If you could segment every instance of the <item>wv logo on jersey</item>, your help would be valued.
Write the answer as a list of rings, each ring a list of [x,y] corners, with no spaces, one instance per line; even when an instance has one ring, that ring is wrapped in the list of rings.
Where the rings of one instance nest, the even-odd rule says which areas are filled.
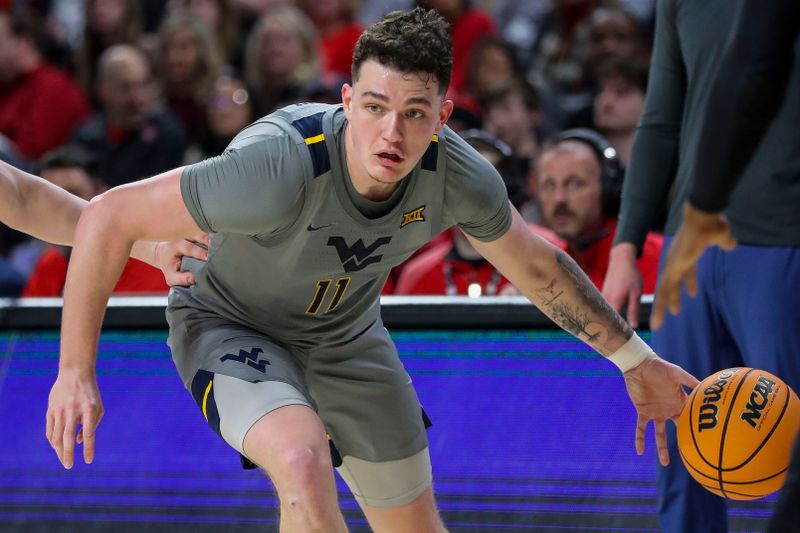
[[[425,219],[422,214],[425,208],[424,205],[409,212],[403,214],[403,220],[400,226],[401,228],[405,226],[414,222],[423,222]]]
[[[241,348],[238,355],[230,354],[226,354],[219,359],[223,362],[230,360],[246,364],[262,373],[266,374],[266,365],[272,365],[267,359],[259,359],[259,354],[263,353],[262,348],[254,347],[248,352]]]
[[[342,237],[333,236],[328,239],[327,245],[335,247],[346,273],[359,271],[370,265],[381,261],[383,255],[371,255],[380,247],[387,244],[391,241],[391,237],[382,237],[378,239],[367,247],[360,238],[350,247]]]

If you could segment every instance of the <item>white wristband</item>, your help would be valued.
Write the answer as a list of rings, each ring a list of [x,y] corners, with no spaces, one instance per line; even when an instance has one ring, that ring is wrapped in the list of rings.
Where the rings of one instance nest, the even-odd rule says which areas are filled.
[[[643,341],[635,332],[632,337],[621,347],[607,358],[616,365],[624,373],[637,366],[646,359],[655,354],[648,344]]]

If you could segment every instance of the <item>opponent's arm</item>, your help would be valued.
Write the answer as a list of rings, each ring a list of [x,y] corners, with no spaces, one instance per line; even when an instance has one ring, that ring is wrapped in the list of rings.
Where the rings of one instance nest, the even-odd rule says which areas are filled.
[[[620,310],[627,305],[627,321],[637,328],[643,284],[636,260],[657,216],[663,211],[677,168],[679,143],[687,80],[675,22],[675,0],[665,0],[657,3],[656,22],[653,54],[644,109],[635,134],[629,163],[625,173],[619,222],[603,287],[603,294],[615,309]]]
[[[588,278],[566,253],[550,244],[530,230],[516,210],[512,210],[512,225],[502,237],[490,242],[485,242],[469,237],[473,246],[527,297],[557,324],[586,343],[602,355],[611,359],[623,369],[628,392],[639,414],[636,429],[636,447],[639,454],[643,451],[645,430],[649,420],[654,419],[659,458],[662,464],[668,464],[669,460],[666,445],[665,423],[667,419],[677,420],[686,397],[682,385],[693,387],[700,382],[680,368],[659,358],[639,339],[621,317],[603,298]]]
[[[0,221],[10,227],[50,243],[72,246],[75,228],[82,212],[88,202],[41,178],[18,169],[0,160]],[[194,283],[192,273],[180,272],[177,266],[180,256],[189,256],[204,260],[208,257],[206,251],[188,241],[182,240],[171,242],[137,241],[132,248],[131,256],[162,270],[169,285],[186,285]],[[205,238],[199,235],[198,241],[205,242]]]
[[[39,239],[56,244],[71,245],[73,241],[74,230],[81,213],[88,202],[41,178],[18,169],[0,160],[0,221],[12,228],[31,235]]]
[[[139,240],[173,240],[202,233],[186,208],[180,192],[181,168],[158,176],[112,189],[92,200],[81,215],[75,233],[75,241],[66,279],[61,334],[61,351],[58,376],[51,392],[47,418],[47,437],[65,468],[72,468],[75,441],[84,443],[84,460],[90,464],[94,455],[94,433],[103,411],[95,374],[97,342],[106,304],[135,242]],[[82,428],[75,437],[79,423]]]

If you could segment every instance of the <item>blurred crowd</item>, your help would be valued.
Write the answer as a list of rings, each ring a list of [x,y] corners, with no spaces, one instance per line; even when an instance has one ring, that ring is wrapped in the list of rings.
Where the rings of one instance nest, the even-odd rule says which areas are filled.
[[[220,154],[240,129],[281,106],[300,101],[339,103],[342,84],[350,81],[352,50],[363,28],[390,11],[420,6],[437,10],[451,23],[454,57],[453,80],[447,97],[456,103],[449,125],[493,163],[507,184],[510,199],[537,232],[573,256],[595,284],[602,286],[616,225],[620,191],[636,126],[644,106],[656,0],[243,0],[0,0],[0,159],[37,174],[86,200],[106,189]],[[477,254],[457,228],[444,233],[390,275],[384,294],[514,295],[516,289]],[[0,225],[0,296],[61,296],[70,250],[40,242]],[[162,273],[131,259],[116,290],[121,293],[166,292]],[[646,294],[653,291],[662,237],[651,233],[639,259]]]

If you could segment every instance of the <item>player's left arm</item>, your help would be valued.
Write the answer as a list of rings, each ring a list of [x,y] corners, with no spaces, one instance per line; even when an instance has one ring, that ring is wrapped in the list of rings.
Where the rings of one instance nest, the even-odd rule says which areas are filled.
[[[638,337],[623,319],[605,300],[585,274],[567,254],[535,234],[522,219],[516,210],[512,208],[512,222],[507,232],[493,241],[484,242],[469,236],[472,245],[529,299],[557,324],[586,343],[602,355],[609,358],[623,370],[628,393],[638,412],[635,443],[638,453],[643,452],[645,429],[650,420],[654,420],[659,458],[662,464],[668,464],[669,460],[666,445],[665,423],[667,419],[677,420],[687,395],[682,386],[694,387],[700,382],[680,368],[659,358]]]

